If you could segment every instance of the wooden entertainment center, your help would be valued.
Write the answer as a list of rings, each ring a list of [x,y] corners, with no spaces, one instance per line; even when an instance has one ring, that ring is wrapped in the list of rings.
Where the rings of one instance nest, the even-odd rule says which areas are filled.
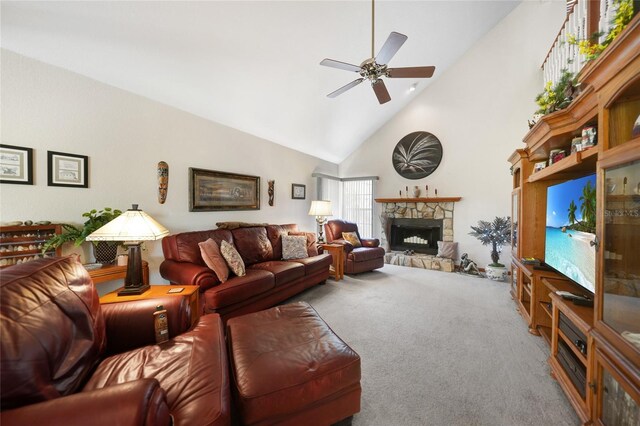
[[[513,174],[511,294],[531,334],[541,336],[550,346],[549,363],[552,375],[559,383],[583,423],[601,425],[640,424],[640,136],[631,136],[634,123],[640,115],[640,13],[599,57],[586,65],[579,74],[580,93],[566,109],[543,116],[524,138],[525,147],[514,152],[509,159]],[[567,291],[578,294],[585,293],[584,289],[554,270],[539,269],[522,261],[524,257],[545,260],[546,199],[548,186],[597,173],[596,202],[596,265],[594,307],[580,306],[557,295],[555,291]],[[561,148],[570,153],[572,139],[580,134],[585,125],[597,127],[597,145],[584,151],[575,152],[539,171],[534,171],[535,163],[547,160],[552,150]]]

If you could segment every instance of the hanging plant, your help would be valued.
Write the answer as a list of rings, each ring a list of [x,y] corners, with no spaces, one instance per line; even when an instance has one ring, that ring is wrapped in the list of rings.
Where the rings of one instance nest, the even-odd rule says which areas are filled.
[[[563,68],[561,78],[554,87],[550,80],[546,83],[544,91],[536,96],[535,100],[539,107],[536,113],[541,114],[548,114],[566,108],[572,101],[577,91],[577,83],[574,74]]]

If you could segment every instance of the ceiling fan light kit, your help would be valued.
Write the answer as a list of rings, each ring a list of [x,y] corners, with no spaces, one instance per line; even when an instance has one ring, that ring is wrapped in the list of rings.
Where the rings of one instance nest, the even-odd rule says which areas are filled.
[[[358,73],[361,77],[351,82],[328,94],[327,97],[334,98],[363,82],[365,79],[370,81],[373,90],[380,104],[384,104],[392,99],[381,77],[394,78],[428,78],[432,77],[435,71],[435,66],[430,66],[395,68],[388,68],[387,64],[393,57],[408,38],[406,35],[395,32],[391,33],[380,50],[377,56],[374,57],[374,25],[375,11],[374,0],[372,0],[372,34],[371,53],[372,57],[362,62],[359,66],[327,58],[323,59],[320,63],[321,65]],[[415,90],[415,85],[411,87]]]

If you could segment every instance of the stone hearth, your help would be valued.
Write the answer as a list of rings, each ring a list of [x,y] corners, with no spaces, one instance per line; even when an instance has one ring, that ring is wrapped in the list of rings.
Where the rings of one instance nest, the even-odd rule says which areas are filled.
[[[422,268],[432,270],[438,270],[446,272],[454,272],[455,268],[454,260],[449,259],[439,258],[435,256],[420,254],[408,255],[398,252],[385,253],[385,263],[395,265]]]

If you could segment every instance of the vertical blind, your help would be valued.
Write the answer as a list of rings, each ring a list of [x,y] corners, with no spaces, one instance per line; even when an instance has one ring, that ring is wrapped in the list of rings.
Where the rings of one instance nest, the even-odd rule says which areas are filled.
[[[345,220],[357,223],[360,236],[364,238],[371,238],[373,234],[373,181],[368,179],[366,180],[353,180],[343,181],[342,215]]]

